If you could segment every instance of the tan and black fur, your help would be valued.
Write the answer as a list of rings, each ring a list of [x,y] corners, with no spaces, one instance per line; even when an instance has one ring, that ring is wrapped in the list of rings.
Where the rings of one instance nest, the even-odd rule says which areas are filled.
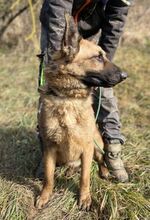
[[[103,175],[107,177],[108,173],[107,168],[104,167],[101,152],[99,149],[94,146],[94,139],[103,149],[103,143],[97,127],[95,121],[94,113],[92,107],[92,91],[91,87],[103,82],[100,76],[109,76],[110,71],[119,71],[106,57],[105,52],[100,47],[89,41],[80,38],[71,18],[66,15],[66,30],[62,44],[62,51],[61,56],[54,55],[52,60],[49,65],[45,68],[45,73],[46,83],[44,87],[40,88],[40,98],[41,100],[39,120],[39,127],[44,146],[43,156],[45,177],[43,188],[41,194],[37,199],[36,203],[36,207],[41,208],[48,202],[53,190],[54,180],[54,173],[56,164],[61,165],[67,164],[70,165],[76,165],[76,162],[81,161],[81,177],[80,186],[79,207],[88,210],[91,204],[90,185],[90,170],[93,157],[97,161]],[[105,84],[110,84],[105,81]]]

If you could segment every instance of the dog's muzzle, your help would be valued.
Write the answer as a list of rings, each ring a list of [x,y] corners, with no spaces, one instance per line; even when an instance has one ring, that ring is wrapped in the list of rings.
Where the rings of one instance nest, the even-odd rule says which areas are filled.
[[[117,66],[113,71],[109,70],[104,70],[99,73],[97,72],[87,72],[86,76],[81,77],[81,81],[86,85],[89,87],[102,87],[107,88],[112,87],[125,80],[128,76],[129,75],[125,72],[122,72]]]
[[[128,76],[129,75],[125,72],[123,72],[122,71],[121,76],[122,81],[125,80]]]

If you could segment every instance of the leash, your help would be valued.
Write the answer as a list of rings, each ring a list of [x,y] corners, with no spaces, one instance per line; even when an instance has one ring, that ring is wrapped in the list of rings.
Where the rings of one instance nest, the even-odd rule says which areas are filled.
[[[101,100],[101,87],[98,87],[99,91],[99,99],[98,106],[95,118],[96,123],[97,122],[98,116],[100,112]]]
[[[92,0],[86,0],[84,4],[80,7],[74,16],[74,20],[77,25],[78,19],[78,18],[80,14],[84,9],[84,8],[92,2]]]
[[[99,96],[98,100],[99,98],[97,110],[95,118],[95,121],[96,123],[100,112],[101,101],[101,97],[102,89],[101,87],[98,87],[99,91]],[[93,140],[95,145],[98,147],[102,154],[104,154],[104,152],[102,148],[100,146],[94,138]]]
[[[44,61],[42,59],[41,63],[41,67],[40,78],[39,84],[40,86],[44,86],[45,82],[44,71]]]
[[[39,68],[38,83],[38,89],[41,85],[42,87],[45,83],[44,70],[44,54],[42,53],[40,54],[38,54],[37,57],[39,58],[40,62]]]

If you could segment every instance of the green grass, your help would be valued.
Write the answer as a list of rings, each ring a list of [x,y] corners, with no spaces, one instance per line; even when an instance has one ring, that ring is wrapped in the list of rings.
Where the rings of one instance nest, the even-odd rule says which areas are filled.
[[[150,96],[149,87],[150,74],[149,76],[150,62],[149,63],[150,52],[146,46],[134,45],[120,47],[115,60],[123,69],[129,73],[129,77],[126,81],[115,88],[115,92],[119,100],[119,104],[121,119],[123,125],[122,130],[127,138],[127,141],[123,148],[123,158],[128,171],[130,175],[130,182],[126,184],[122,184],[116,183],[111,179],[107,181],[100,179],[97,174],[97,166],[93,164],[91,175],[91,188],[93,201],[92,210],[89,212],[79,211],[77,205],[79,174],[77,173],[70,177],[65,177],[65,172],[66,168],[57,168],[56,173],[56,181],[54,193],[47,207],[43,210],[39,211],[34,208],[34,200],[42,185],[40,181],[34,179],[33,173],[40,158],[40,151],[38,141],[36,137],[36,116],[38,99],[37,88],[38,64],[35,59],[28,59],[24,56],[12,54],[0,54],[1,67],[0,70],[0,122],[1,126],[0,131],[0,219],[5,220],[23,220],[28,219],[43,220],[73,220],[77,219],[126,220],[146,220],[150,219],[150,205],[149,200],[150,192],[149,188],[150,182],[149,178],[150,132],[150,114],[149,116],[150,104],[149,100]]]

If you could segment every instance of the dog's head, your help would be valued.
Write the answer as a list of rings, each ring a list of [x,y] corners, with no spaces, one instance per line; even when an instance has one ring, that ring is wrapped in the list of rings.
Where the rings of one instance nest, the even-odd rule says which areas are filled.
[[[112,63],[108,60],[105,53],[101,47],[90,41],[81,38],[78,32],[77,27],[74,23],[73,19],[70,16],[66,15],[66,27],[62,44],[62,48],[61,53],[55,53],[52,55],[52,59],[48,65],[45,69],[46,80],[49,87],[55,89],[60,90],[84,89],[97,86],[110,87],[114,86],[122,81],[127,78],[127,74],[121,71],[121,69]]]

